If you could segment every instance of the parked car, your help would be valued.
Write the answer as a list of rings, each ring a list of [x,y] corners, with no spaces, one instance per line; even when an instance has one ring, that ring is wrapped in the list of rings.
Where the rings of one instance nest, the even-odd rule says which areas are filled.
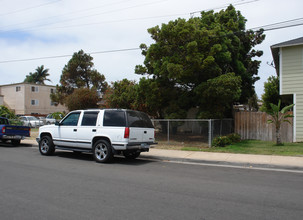
[[[0,140],[3,142],[11,141],[12,145],[16,146],[19,145],[21,140],[22,140],[26,137],[30,137],[30,127],[22,126],[10,125],[8,118],[0,117]]]
[[[135,158],[139,156],[141,152],[148,152],[151,145],[155,144],[154,127],[149,117],[143,112],[128,110],[110,109],[96,110],[78,110],[70,112],[68,115],[59,122],[54,125],[47,125],[39,128],[39,134],[36,141],[39,143],[39,150],[42,155],[50,155],[54,153],[55,149],[60,149],[78,152],[91,152],[96,162],[108,162],[112,159],[114,155],[122,154],[127,158]]]
[[[37,117],[31,116],[21,116],[20,119],[22,121],[24,126],[34,127],[38,127],[44,125],[43,121],[36,118]]]
[[[56,123],[56,119],[54,118],[52,114],[50,114],[46,116],[45,120],[45,124],[49,125],[50,124],[55,124]]]

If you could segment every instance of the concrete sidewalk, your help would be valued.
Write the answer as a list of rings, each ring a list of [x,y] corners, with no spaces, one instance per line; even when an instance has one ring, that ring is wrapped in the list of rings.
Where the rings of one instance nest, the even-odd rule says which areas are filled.
[[[205,163],[218,164],[230,165],[260,167],[273,167],[303,170],[303,157],[289,156],[260,155],[244,154],[221,153],[205,152],[190,151],[170,150],[159,149],[155,148],[151,148],[149,152],[142,152],[140,158],[172,161],[185,162]],[[29,144],[33,146],[33,147],[37,147],[37,142],[34,140],[30,140],[26,139],[21,142],[23,144]]]
[[[150,152],[142,153],[141,157],[158,159],[176,161],[194,162],[231,165],[250,166],[267,167],[265,168],[272,167],[287,168],[298,169],[303,170],[303,157],[287,156],[262,155],[244,154],[223,153],[203,152],[189,151],[169,150],[151,148]]]

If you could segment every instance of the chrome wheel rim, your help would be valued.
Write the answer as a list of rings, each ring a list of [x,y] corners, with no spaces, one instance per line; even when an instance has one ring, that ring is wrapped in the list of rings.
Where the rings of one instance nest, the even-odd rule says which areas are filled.
[[[97,159],[101,161],[105,159],[107,157],[108,151],[107,146],[105,144],[102,143],[98,144],[95,148],[95,155]]]
[[[47,153],[49,149],[49,145],[48,140],[44,139],[43,139],[41,143],[41,147],[40,148],[43,153]]]

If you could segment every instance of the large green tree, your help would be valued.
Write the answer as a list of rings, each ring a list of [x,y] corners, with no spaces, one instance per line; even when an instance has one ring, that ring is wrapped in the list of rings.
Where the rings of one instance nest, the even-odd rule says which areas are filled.
[[[109,86],[108,87],[104,95],[105,107],[112,108],[114,108],[135,109],[134,103],[135,103],[136,96],[135,91],[136,82],[126,79],[122,79],[124,80],[114,82]]]
[[[201,112],[205,111],[209,113],[209,106],[206,106],[202,98],[206,96],[202,90],[209,90],[213,83],[207,81],[224,75],[233,73],[233,76],[217,79],[238,83],[225,83],[220,85],[223,92],[225,86],[232,94],[229,95],[228,104],[224,102],[224,106],[228,106],[223,116],[230,116],[231,107],[233,102],[238,101],[245,103],[255,94],[254,88],[254,84],[259,78],[257,75],[260,61],[253,59],[262,55],[262,51],[256,51],[253,48],[264,40],[265,36],[262,31],[254,32],[250,30],[245,30],[246,19],[231,5],[226,9],[216,13],[212,11],[202,12],[201,17],[192,18],[188,20],[180,19],[148,29],[148,31],[155,42],[148,47],[144,44],[141,44],[142,54],[145,56],[144,65],[137,65],[134,71],[138,74],[147,75],[155,81],[161,93],[161,100],[159,100],[160,117],[167,117],[175,113],[174,117],[182,117],[187,110],[192,107],[199,107]],[[221,92],[212,94],[212,100],[220,100]],[[216,103],[211,103],[210,106],[214,107]],[[212,117],[218,117],[215,113]],[[239,76],[240,80],[235,77]],[[177,112],[181,114],[175,114]]]
[[[49,71],[49,69],[44,69],[44,65],[39,66],[37,67],[35,72],[34,73],[30,72],[28,76],[27,74],[24,82],[31,83],[40,84],[44,85],[45,84],[44,81],[50,81],[51,83],[51,80],[47,78],[50,74],[48,73]]]
[[[107,86],[104,75],[99,73],[96,69],[94,69],[93,57],[88,54],[84,53],[81,49],[79,52],[74,53],[72,57],[66,65],[64,66],[60,80],[60,85],[56,85],[56,93],[51,94],[52,101],[62,104],[66,104],[69,103],[69,100],[74,100],[75,94],[73,95],[74,91],[78,92],[83,90],[78,90],[84,88],[92,91],[91,92],[99,95],[105,91]],[[95,99],[88,99],[92,103],[84,102],[87,104],[86,108],[96,107]],[[68,97],[72,95],[73,97]]]

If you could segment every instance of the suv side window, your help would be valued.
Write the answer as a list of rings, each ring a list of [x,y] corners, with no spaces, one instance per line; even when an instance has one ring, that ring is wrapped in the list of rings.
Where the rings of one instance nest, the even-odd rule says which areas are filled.
[[[80,116],[80,112],[74,112],[76,113],[72,113],[65,118],[61,123],[61,125],[70,126],[77,126],[79,117]]]
[[[82,121],[81,126],[96,126],[97,119],[98,115],[99,112],[84,112],[83,118]]]
[[[106,110],[104,113],[104,117],[103,126],[123,127],[127,126],[126,125],[125,113],[124,111],[110,110]]]

